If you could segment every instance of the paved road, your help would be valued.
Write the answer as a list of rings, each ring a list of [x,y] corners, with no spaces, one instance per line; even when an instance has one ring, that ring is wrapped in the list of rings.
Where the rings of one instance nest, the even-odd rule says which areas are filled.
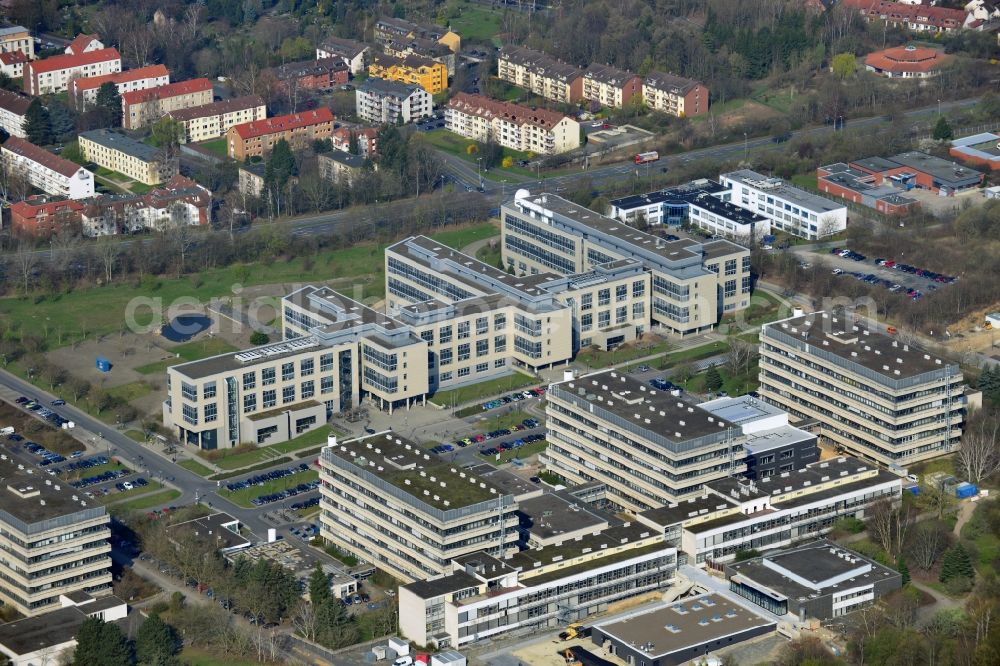
[[[257,509],[247,509],[234,504],[216,492],[217,483],[203,478],[161,456],[151,447],[138,443],[112,427],[97,420],[71,405],[49,408],[77,424],[83,429],[100,434],[101,440],[98,447],[103,452],[110,448],[112,454],[125,460],[129,466],[146,471],[147,476],[163,479],[181,491],[182,495],[170,504],[182,505],[192,503],[197,499],[216,509],[227,512],[240,520],[259,540],[266,538],[268,528],[277,526],[261,517],[264,511]],[[0,386],[6,387],[15,393],[36,398],[46,404],[54,400],[54,396],[4,370],[0,370]],[[339,567],[338,563],[317,551],[317,555],[332,564]],[[280,508],[280,504],[267,509]]]

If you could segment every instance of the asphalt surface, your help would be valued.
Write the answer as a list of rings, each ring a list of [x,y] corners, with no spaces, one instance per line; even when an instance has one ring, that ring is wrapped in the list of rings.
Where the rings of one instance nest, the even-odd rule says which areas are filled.
[[[158,480],[181,491],[181,496],[169,503],[179,506],[201,501],[215,509],[226,512],[237,518],[260,540],[266,538],[268,528],[279,527],[275,523],[264,518],[264,514],[312,495],[302,495],[266,507],[249,509],[238,506],[217,493],[219,483],[207,480],[176,464],[154,451],[153,447],[138,443],[112,427],[97,420],[69,404],[58,407],[47,407],[65,418],[72,420],[81,428],[100,435],[99,441],[94,443],[98,451],[84,456],[85,458],[100,454],[118,457],[128,466],[142,471],[145,478]],[[3,370],[0,370],[0,385],[19,395],[31,397],[47,405],[57,397]],[[275,468],[288,466],[292,463],[276,464]],[[329,563],[339,565],[330,557]],[[68,463],[60,463],[60,468]]]

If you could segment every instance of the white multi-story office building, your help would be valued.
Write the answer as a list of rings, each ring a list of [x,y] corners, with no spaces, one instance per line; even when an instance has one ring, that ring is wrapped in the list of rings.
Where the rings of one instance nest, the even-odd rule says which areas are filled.
[[[406,84],[375,78],[370,78],[356,88],[356,113],[362,121],[377,124],[394,124],[398,122],[407,123],[422,118],[431,116],[433,112],[433,100],[431,94],[419,86]]]
[[[844,205],[789,185],[779,178],[767,177],[748,169],[743,169],[720,175],[720,183],[732,191],[731,203],[771,219],[772,228],[797,236],[813,240],[838,233],[847,228],[847,209]]]
[[[94,196],[94,174],[77,164],[62,158],[16,136],[11,136],[0,149],[6,167],[24,175],[32,186],[48,194],[63,196],[72,199],[79,199]]]
[[[60,608],[60,596],[83,592],[106,594],[111,592],[110,517],[105,508],[92,502],[60,479],[30,473],[12,457],[5,455],[0,463],[4,487],[0,492],[0,547],[5,555],[0,560],[0,601],[24,615],[33,616]]]
[[[540,487],[512,474],[484,464],[471,468],[458,467],[394,432],[383,433],[326,446],[320,454],[321,534],[325,539],[388,572],[404,582],[418,581],[446,574],[454,558],[483,551],[502,560],[516,552],[518,539],[518,499],[542,494]]]
[[[651,275],[650,317],[653,327],[682,335],[711,329],[722,314],[748,307],[752,288],[749,250],[728,240],[718,239],[701,242],[685,239],[670,241],[638,230],[552,194],[531,195],[523,191],[501,207],[503,260],[510,270],[521,276],[550,272],[566,275],[586,272],[598,266],[626,259],[638,260]],[[573,306],[581,313],[591,308],[582,299]]]
[[[821,434],[850,453],[885,465],[905,465],[954,452],[959,446],[969,400],[961,368],[920,347],[875,331],[849,315],[822,312],[765,324],[760,335],[760,393],[763,398],[804,419],[816,419],[821,425]]]

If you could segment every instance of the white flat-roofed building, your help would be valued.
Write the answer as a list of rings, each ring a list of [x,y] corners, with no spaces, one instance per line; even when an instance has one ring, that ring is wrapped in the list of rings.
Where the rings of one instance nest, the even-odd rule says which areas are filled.
[[[5,555],[0,562],[0,574],[5,582],[0,588],[0,601],[26,616],[39,615],[60,607],[60,597],[67,594],[85,592],[97,595],[109,594],[111,590],[110,517],[105,508],[86,497],[60,479],[31,473],[10,456],[6,454],[0,465],[3,486],[0,490],[0,545]]]
[[[375,124],[393,124],[398,122],[407,123],[433,115],[433,103],[431,94],[418,85],[412,85],[370,77],[356,89],[356,114],[363,121]]]
[[[576,538],[569,538],[546,547],[526,549],[505,560],[480,552],[453,558],[449,570],[442,576],[405,585],[398,589],[400,628],[403,635],[420,645],[460,648],[514,631],[538,631],[584,620],[617,602],[665,589],[673,582],[676,569],[676,550],[666,545],[662,534],[642,525],[617,522]],[[534,522],[545,522],[546,518],[539,514]]]
[[[671,545],[676,545],[690,564],[731,562],[738,552],[752,550],[764,551],[819,537],[831,531],[838,520],[849,517],[864,520],[871,505],[883,499],[895,504],[901,502],[902,478],[856,458],[842,457],[812,463],[801,469],[757,480],[742,478],[726,478],[707,484],[702,494],[640,512],[637,517],[639,522],[663,530]]]
[[[847,209],[845,205],[789,185],[780,178],[768,177],[748,169],[743,169],[720,175],[720,183],[732,190],[731,203],[770,219],[772,229],[783,231],[792,235],[813,240],[838,233],[847,228]]]
[[[94,196],[94,174],[77,164],[58,156],[16,136],[11,136],[3,145],[0,151],[7,167],[25,175],[32,186],[48,194],[64,196],[74,200]]]
[[[957,451],[965,423],[968,401],[962,368],[916,345],[870,329],[864,322],[837,313],[819,312],[765,324],[760,335],[760,393],[762,398],[784,409],[797,418],[818,420],[821,434],[850,453],[884,465],[905,465]]]

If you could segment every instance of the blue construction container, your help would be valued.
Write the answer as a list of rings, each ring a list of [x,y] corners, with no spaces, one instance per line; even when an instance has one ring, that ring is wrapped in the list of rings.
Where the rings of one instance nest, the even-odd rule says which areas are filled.
[[[919,495],[920,489],[918,484],[915,483],[904,487],[903,489],[909,492],[913,495]]]
[[[956,487],[955,494],[958,499],[964,499],[975,496],[978,492],[977,487],[973,484],[967,482],[963,482]]]
[[[106,358],[102,357],[96,357],[96,368],[101,372],[109,372],[111,369],[111,365],[110,361]]]

